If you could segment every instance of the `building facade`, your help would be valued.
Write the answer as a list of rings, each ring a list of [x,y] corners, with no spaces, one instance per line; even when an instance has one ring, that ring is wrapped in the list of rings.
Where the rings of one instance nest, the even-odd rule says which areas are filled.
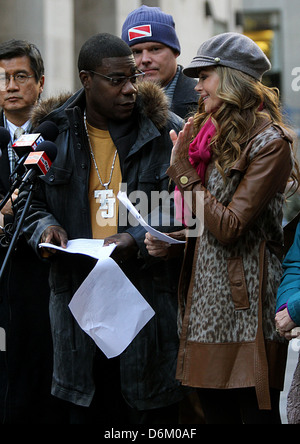
[[[159,6],[163,11],[172,15],[176,24],[176,30],[181,44],[182,52],[179,59],[180,64],[185,65],[189,63],[196,53],[202,41],[220,32],[229,31],[243,31],[239,19],[242,7],[242,0],[96,0],[0,0],[1,25],[0,30],[0,41],[15,38],[26,39],[34,43],[40,48],[45,62],[46,80],[43,97],[65,91],[73,91],[80,87],[77,69],[77,58],[80,48],[86,39],[97,32],[108,32],[120,36],[122,25],[128,13],[144,4],[150,6]]]
[[[262,48],[270,58],[272,63],[272,69],[269,78],[272,84],[278,86],[280,89],[284,109],[291,124],[300,135],[300,56],[299,52],[300,32],[300,0],[243,0],[244,22],[244,33],[248,35],[260,44]]]

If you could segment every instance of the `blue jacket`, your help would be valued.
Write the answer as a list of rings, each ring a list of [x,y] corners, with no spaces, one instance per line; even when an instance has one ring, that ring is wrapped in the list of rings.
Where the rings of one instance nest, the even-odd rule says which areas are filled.
[[[150,259],[146,252],[144,242],[145,229],[139,227],[119,227],[119,231],[131,232],[140,248],[138,256],[127,265],[125,272],[157,313],[120,357],[122,392],[129,405],[139,409],[155,408],[174,403],[183,397],[184,391],[175,377],[178,346],[177,323],[177,286],[181,264],[180,259],[173,262]],[[37,251],[41,235],[47,226],[60,224],[67,232],[69,239],[92,237],[88,195],[90,156],[83,124],[83,111],[85,107],[85,93],[81,90],[60,107],[45,115],[44,105],[35,111],[36,124],[42,121],[51,120],[57,124],[60,132],[55,142],[58,148],[58,154],[48,174],[44,176],[33,200],[24,228],[31,246]],[[92,373],[95,344],[87,334],[81,330],[69,311],[68,305],[73,295],[94,265],[94,261],[84,257],[75,255],[66,261],[64,255],[56,255],[51,259],[50,282],[51,289],[50,312],[54,344],[54,368],[52,393],[60,398],[88,407],[93,397],[95,388]],[[131,122],[116,123],[110,122],[109,130],[119,152],[123,183],[127,183],[127,195],[136,190],[145,192],[150,203],[151,191],[169,191],[169,179],[166,174],[172,146],[168,132],[173,128],[178,132],[182,127],[183,120],[168,110],[168,106],[161,91],[153,84],[145,84],[138,96],[136,108]]]
[[[294,241],[285,258],[282,265],[283,269],[283,274],[280,286],[279,287],[277,295],[277,300],[276,311],[277,311],[286,305],[291,319],[300,327],[300,223],[299,221],[296,231]]]

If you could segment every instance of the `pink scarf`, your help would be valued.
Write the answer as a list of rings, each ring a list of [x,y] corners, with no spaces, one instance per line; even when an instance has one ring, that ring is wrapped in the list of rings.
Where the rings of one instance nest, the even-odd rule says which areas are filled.
[[[212,155],[210,146],[211,140],[215,134],[216,129],[211,119],[208,119],[199,132],[189,147],[189,159],[191,164],[196,170],[203,184],[205,183],[205,175],[207,167],[210,161]],[[176,219],[178,220],[186,225],[188,221],[191,217],[191,213],[187,205],[184,205],[183,198],[177,187],[175,187],[174,199],[175,201]]]

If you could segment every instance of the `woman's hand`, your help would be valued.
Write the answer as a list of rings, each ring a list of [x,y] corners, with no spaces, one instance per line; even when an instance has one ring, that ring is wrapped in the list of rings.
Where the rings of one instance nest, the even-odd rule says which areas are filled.
[[[17,188],[12,194],[10,198],[3,207],[1,211],[0,212],[0,232],[2,232],[2,228],[4,227],[4,216],[7,215],[14,215],[12,204],[18,196],[19,192],[19,191]]]
[[[276,330],[280,335],[280,336],[284,337],[288,340],[290,340],[296,337],[292,332],[292,331],[296,326],[296,325],[290,317],[287,308],[286,308],[276,313],[275,320]]]
[[[192,116],[185,124],[183,129],[178,134],[173,130],[170,131],[170,137],[173,144],[173,148],[171,154],[170,166],[172,165],[180,159],[188,157],[189,147],[193,133],[193,124],[194,120]]]
[[[17,188],[12,194],[10,198],[6,203],[2,209],[1,212],[3,215],[12,215],[14,214],[12,206],[12,202],[14,202],[18,196],[19,192],[19,191]]]
[[[168,250],[170,246],[171,245],[166,242],[164,242],[159,240],[153,236],[148,232],[147,232],[145,236],[145,238],[144,242],[148,251],[149,255],[156,257],[166,257],[168,253]]]

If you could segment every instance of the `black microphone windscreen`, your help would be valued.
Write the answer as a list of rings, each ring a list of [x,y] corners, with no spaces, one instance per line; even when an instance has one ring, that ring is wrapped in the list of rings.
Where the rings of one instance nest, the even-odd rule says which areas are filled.
[[[44,139],[45,140],[49,140],[53,142],[57,137],[59,133],[59,130],[57,126],[54,122],[50,121],[46,121],[42,123],[39,126],[33,130],[33,134],[40,133]]]
[[[5,128],[4,127],[0,127],[0,146],[2,149],[7,147],[8,143],[9,143],[11,138],[10,135],[9,131]]]
[[[42,141],[38,146],[36,151],[44,151],[52,162],[55,160],[57,153],[57,147],[53,142],[47,141]]]

